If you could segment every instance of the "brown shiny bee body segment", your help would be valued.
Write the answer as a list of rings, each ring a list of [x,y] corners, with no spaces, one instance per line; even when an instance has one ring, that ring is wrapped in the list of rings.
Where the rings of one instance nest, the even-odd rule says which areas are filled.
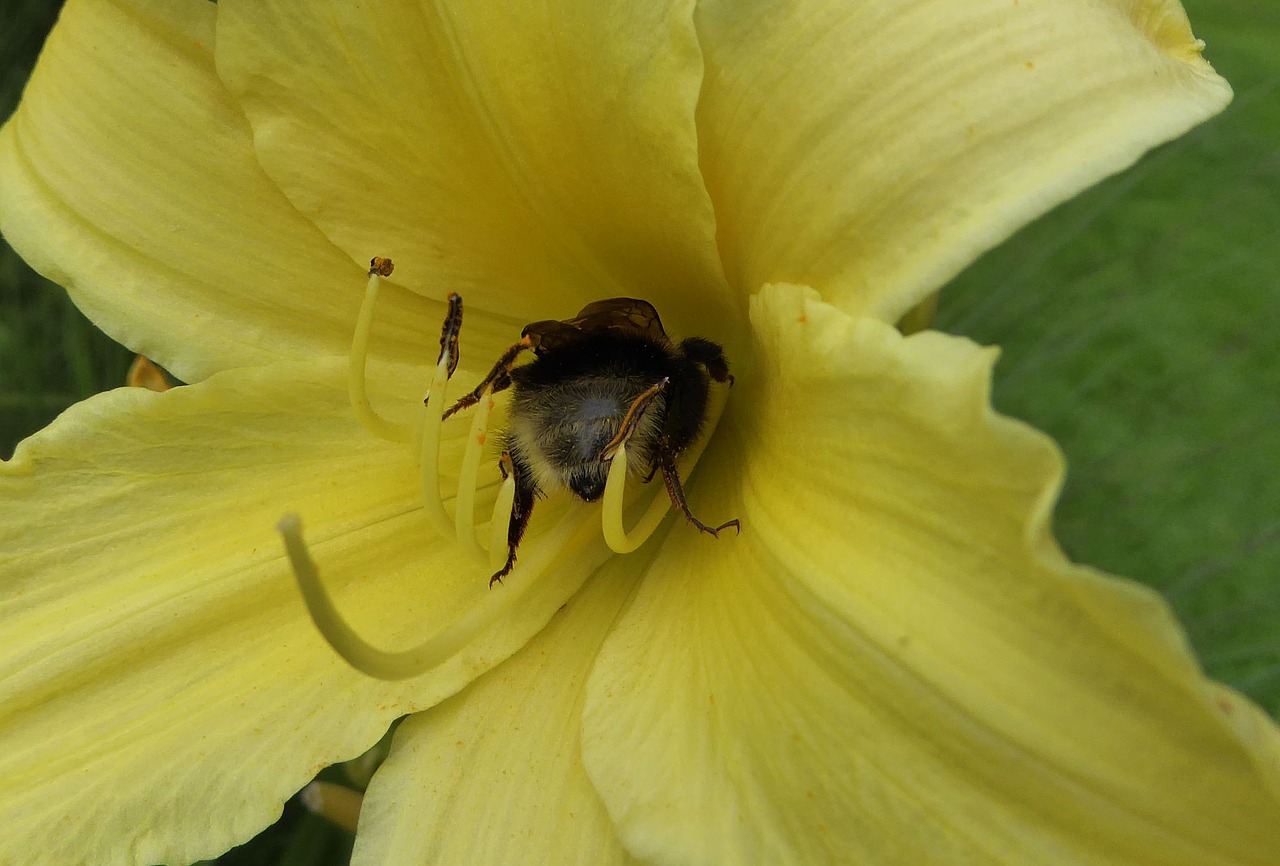
[[[621,446],[628,449],[629,473],[645,482],[661,471],[670,500],[692,525],[713,535],[730,526],[739,527],[736,519],[712,528],[692,516],[677,469],[678,455],[699,438],[705,424],[711,382],[733,382],[720,345],[695,336],[675,343],[666,335],[655,307],[642,299],[616,298],[591,303],[571,319],[534,322],[523,329],[521,340],[505,351],[482,382],[445,412],[445,418],[478,402],[486,391],[512,390],[508,426],[502,438],[502,470],[514,476],[515,496],[507,532],[507,563],[491,578],[491,584],[510,573],[537,497],[563,488],[587,503],[602,497],[613,456]],[[445,323],[443,340],[455,337],[461,322],[461,303]],[[531,363],[515,365],[525,350],[534,354]]]

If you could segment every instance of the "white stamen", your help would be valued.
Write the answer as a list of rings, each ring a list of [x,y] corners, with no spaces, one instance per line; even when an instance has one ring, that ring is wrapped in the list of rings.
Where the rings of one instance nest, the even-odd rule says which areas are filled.
[[[651,500],[644,514],[635,528],[629,533],[623,526],[623,515],[626,477],[628,466],[628,449],[625,444],[616,453],[611,463],[602,503],[602,528],[605,540],[610,549],[617,553],[624,554],[632,552],[642,545],[657,529],[670,507],[670,502],[665,492],[659,491]]]
[[[450,361],[449,352],[442,352],[432,381],[424,415],[419,459],[421,485],[425,515],[432,527],[444,538],[456,532],[454,523],[445,510],[440,490],[439,477],[439,448]]]
[[[365,298],[360,310],[349,355],[348,383],[349,399],[356,418],[369,433],[385,440],[400,443],[408,442],[411,437],[411,425],[392,422],[382,417],[373,409],[367,393],[366,382],[367,356],[378,292],[381,278],[377,272],[370,272]]]
[[[458,540],[476,559],[484,559],[484,552],[477,539],[474,520],[474,510],[482,449],[487,433],[489,414],[494,405],[494,398],[486,391],[475,410],[464,453],[456,496],[455,526]]]
[[[515,475],[509,474],[502,484],[494,504],[490,528],[489,551],[489,563],[491,571],[498,572],[505,564],[508,551],[507,540],[510,514],[514,503],[515,491]]]

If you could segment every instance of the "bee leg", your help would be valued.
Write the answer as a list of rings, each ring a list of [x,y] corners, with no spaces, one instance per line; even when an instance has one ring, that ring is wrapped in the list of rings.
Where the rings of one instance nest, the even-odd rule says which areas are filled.
[[[683,340],[678,346],[686,357],[695,362],[703,365],[713,380],[722,383],[727,382],[731,387],[735,378],[729,373],[728,362],[724,356],[722,346],[707,339],[692,337]]]
[[[488,389],[495,393],[500,392],[511,385],[510,372],[520,354],[525,351],[533,348],[532,340],[526,337],[506,350],[500,357],[491,370],[472,392],[464,395],[451,407],[443,413],[443,419],[447,419],[453,415],[477,403]]]
[[[722,530],[732,527],[740,534],[741,529],[739,519],[733,519],[713,528],[702,522],[692,514],[687,503],[682,483],[679,477],[675,452],[670,446],[669,441],[663,436],[658,445],[658,463],[663,475],[666,488],[672,503],[684,516],[687,521],[701,531],[717,537]]]
[[[499,582],[512,571],[516,562],[518,548],[529,522],[536,497],[537,488],[528,469],[521,464],[512,459],[509,452],[504,452],[499,464],[506,475],[508,465],[515,480],[515,495],[509,520],[507,538],[508,552],[506,561],[502,568],[491,577],[489,583],[490,587]]]
[[[665,390],[670,381],[669,376],[656,383],[641,394],[633,401],[621,423],[618,432],[604,448],[601,453],[604,458],[611,459],[624,444],[630,439],[649,405]]]

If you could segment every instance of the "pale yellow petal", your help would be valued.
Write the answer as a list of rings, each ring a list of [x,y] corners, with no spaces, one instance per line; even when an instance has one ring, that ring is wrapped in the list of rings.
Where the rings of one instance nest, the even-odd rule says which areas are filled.
[[[701,59],[693,28],[691,3],[430,3],[413,0],[368,4],[230,0],[219,4],[218,69],[252,120],[261,163],[296,205],[353,257],[373,246],[395,259],[406,286],[436,298],[453,289],[482,306],[530,320],[568,317],[586,302],[609,296],[644,296],[672,315],[723,295],[711,207],[699,172],[694,113],[701,77]]]
[[[716,208],[726,272],[732,284],[747,294],[769,281],[806,282],[848,312],[894,321],[980,254],[1044,211],[1222,109],[1231,91],[1202,58],[1181,7],[1173,0],[946,0],[840,3],[807,0],[782,5],[709,0],[700,4],[696,19],[708,70],[698,114],[705,177]]]
[[[323,578],[356,628],[387,650],[414,645],[490,597],[487,563],[470,561],[456,542],[435,538],[425,516],[410,448],[372,439],[352,421],[340,362],[223,372],[200,384],[159,393],[132,388],[115,390],[72,408],[0,467],[0,789],[0,862],[28,862],[32,851],[59,865],[186,863],[224,851],[273,821],[285,800],[324,765],[358,755],[381,736],[391,719],[436,703],[512,653],[548,620],[603,557],[602,544],[588,549],[539,581],[513,611],[435,671],[405,682],[380,682],[350,669],[316,633],[297,593],[275,524],[285,512],[299,512]],[[463,417],[446,425],[444,464],[457,466],[468,421]],[[551,519],[533,523],[524,553],[535,554]],[[498,473],[487,465],[489,498]]]
[[[49,39],[19,109],[0,134],[0,231],[38,271],[69,289],[74,301],[109,335],[191,382],[220,369],[346,352],[360,302],[367,259],[386,250],[375,246],[353,260],[338,250],[286,200],[257,164],[248,124],[215,75],[212,60],[214,6],[202,0],[70,0]],[[387,292],[377,351],[404,359],[417,359],[443,313],[403,293]]]
[[[1062,475],[1062,458],[1048,439],[988,408],[991,352],[930,331],[906,339],[876,319],[853,319],[797,287],[773,286],[751,308],[763,362],[737,394],[690,487],[694,508],[741,517],[742,535],[713,540],[673,528],[633,602],[606,642],[590,679],[584,717],[584,763],[633,854],[665,863],[1114,864],[1162,866],[1273,863],[1280,848],[1280,731],[1255,708],[1202,677],[1166,604],[1150,590],[1066,562],[1049,534],[1048,518]]]
[[[632,864],[582,766],[578,742],[585,682],[598,649],[642,573],[645,556],[612,559],[524,649],[444,703],[409,718],[397,729],[389,758],[376,773],[363,804],[353,866],[424,866],[428,864],[467,864],[473,866],[544,864]]]

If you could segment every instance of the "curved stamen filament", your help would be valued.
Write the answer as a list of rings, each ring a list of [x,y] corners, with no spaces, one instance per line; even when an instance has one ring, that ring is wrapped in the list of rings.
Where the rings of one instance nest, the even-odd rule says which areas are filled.
[[[630,533],[623,526],[623,510],[625,495],[625,484],[628,466],[627,448],[625,442],[617,451],[611,462],[602,503],[602,527],[605,540],[610,549],[617,553],[623,554],[632,552],[642,545],[656,530],[670,507],[670,501],[662,491],[654,496],[637,526]]]
[[[402,680],[421,674],[445,662],[506,614],[528,590],[537,585],[537,578],[590,539],[590,534],[583,531],[590,523],[590,516],[574,509],[547,535],[526,563],[519,578],[509,581],[505,592],[484,592],[467,613],[436,634],[411,649],[391,652],[376,647],[364,640],[341,615],[321,581],[302,534],[300,520],[297,515],[287,515],[278,524],[295,577],[313,622],[324,638],[343,659],[363,673],[385,680]]]
[[[489,551],[489,570],[496,572],[505,565],[507,556],[508,521],[514,504],[515,494],[515,479],[513,474],[508,474],[504,480],[494,504],[490,528]]]
[[[486,393],[480,400],[473,417],[463,458],[455,502],[455,527],[459,542],[477,558],[483,558],[484,552],[477,540],[474,522],[474,510],[482,448],[486,439],[489,414],[495,403],[491,393]]]
[[[445,538],[455,532],[454,521],[449,517],[444,507],[440,491],[439,466],[439,456],[442,422],[450,364],[450,355],[442,350],[430,388],[423,422],[419,460],[420,478],[426,516],[433,529]]]
[[[612,460],[602,501],[601,518],[603,535],[609,548],[616,553],[625,554],[638,549],[658,528],[670,507],[670,500],[664,491],[657,492],[637,524],[630,532],[625,529],[624,522],[625,488],[628,465],[627,447],[624,439]],[[716,427],[726,402],[728,388],[713,388],[709,398],[708,421],[704,435],[681,455],[680,466],[687,471],[696,464]]]
[[[411,439],[411,425],[393,422],[384,418],[373,409],[367,393],[366,380],[367,358],[372,326],[381,277],[391,274],[391,262],[385,259],[374,259],[371,265],[365,297],[360,310],[349,355],[348,378],[349,399],[355,416],[364,428],[373,435],[392,442],[405,443]]]

